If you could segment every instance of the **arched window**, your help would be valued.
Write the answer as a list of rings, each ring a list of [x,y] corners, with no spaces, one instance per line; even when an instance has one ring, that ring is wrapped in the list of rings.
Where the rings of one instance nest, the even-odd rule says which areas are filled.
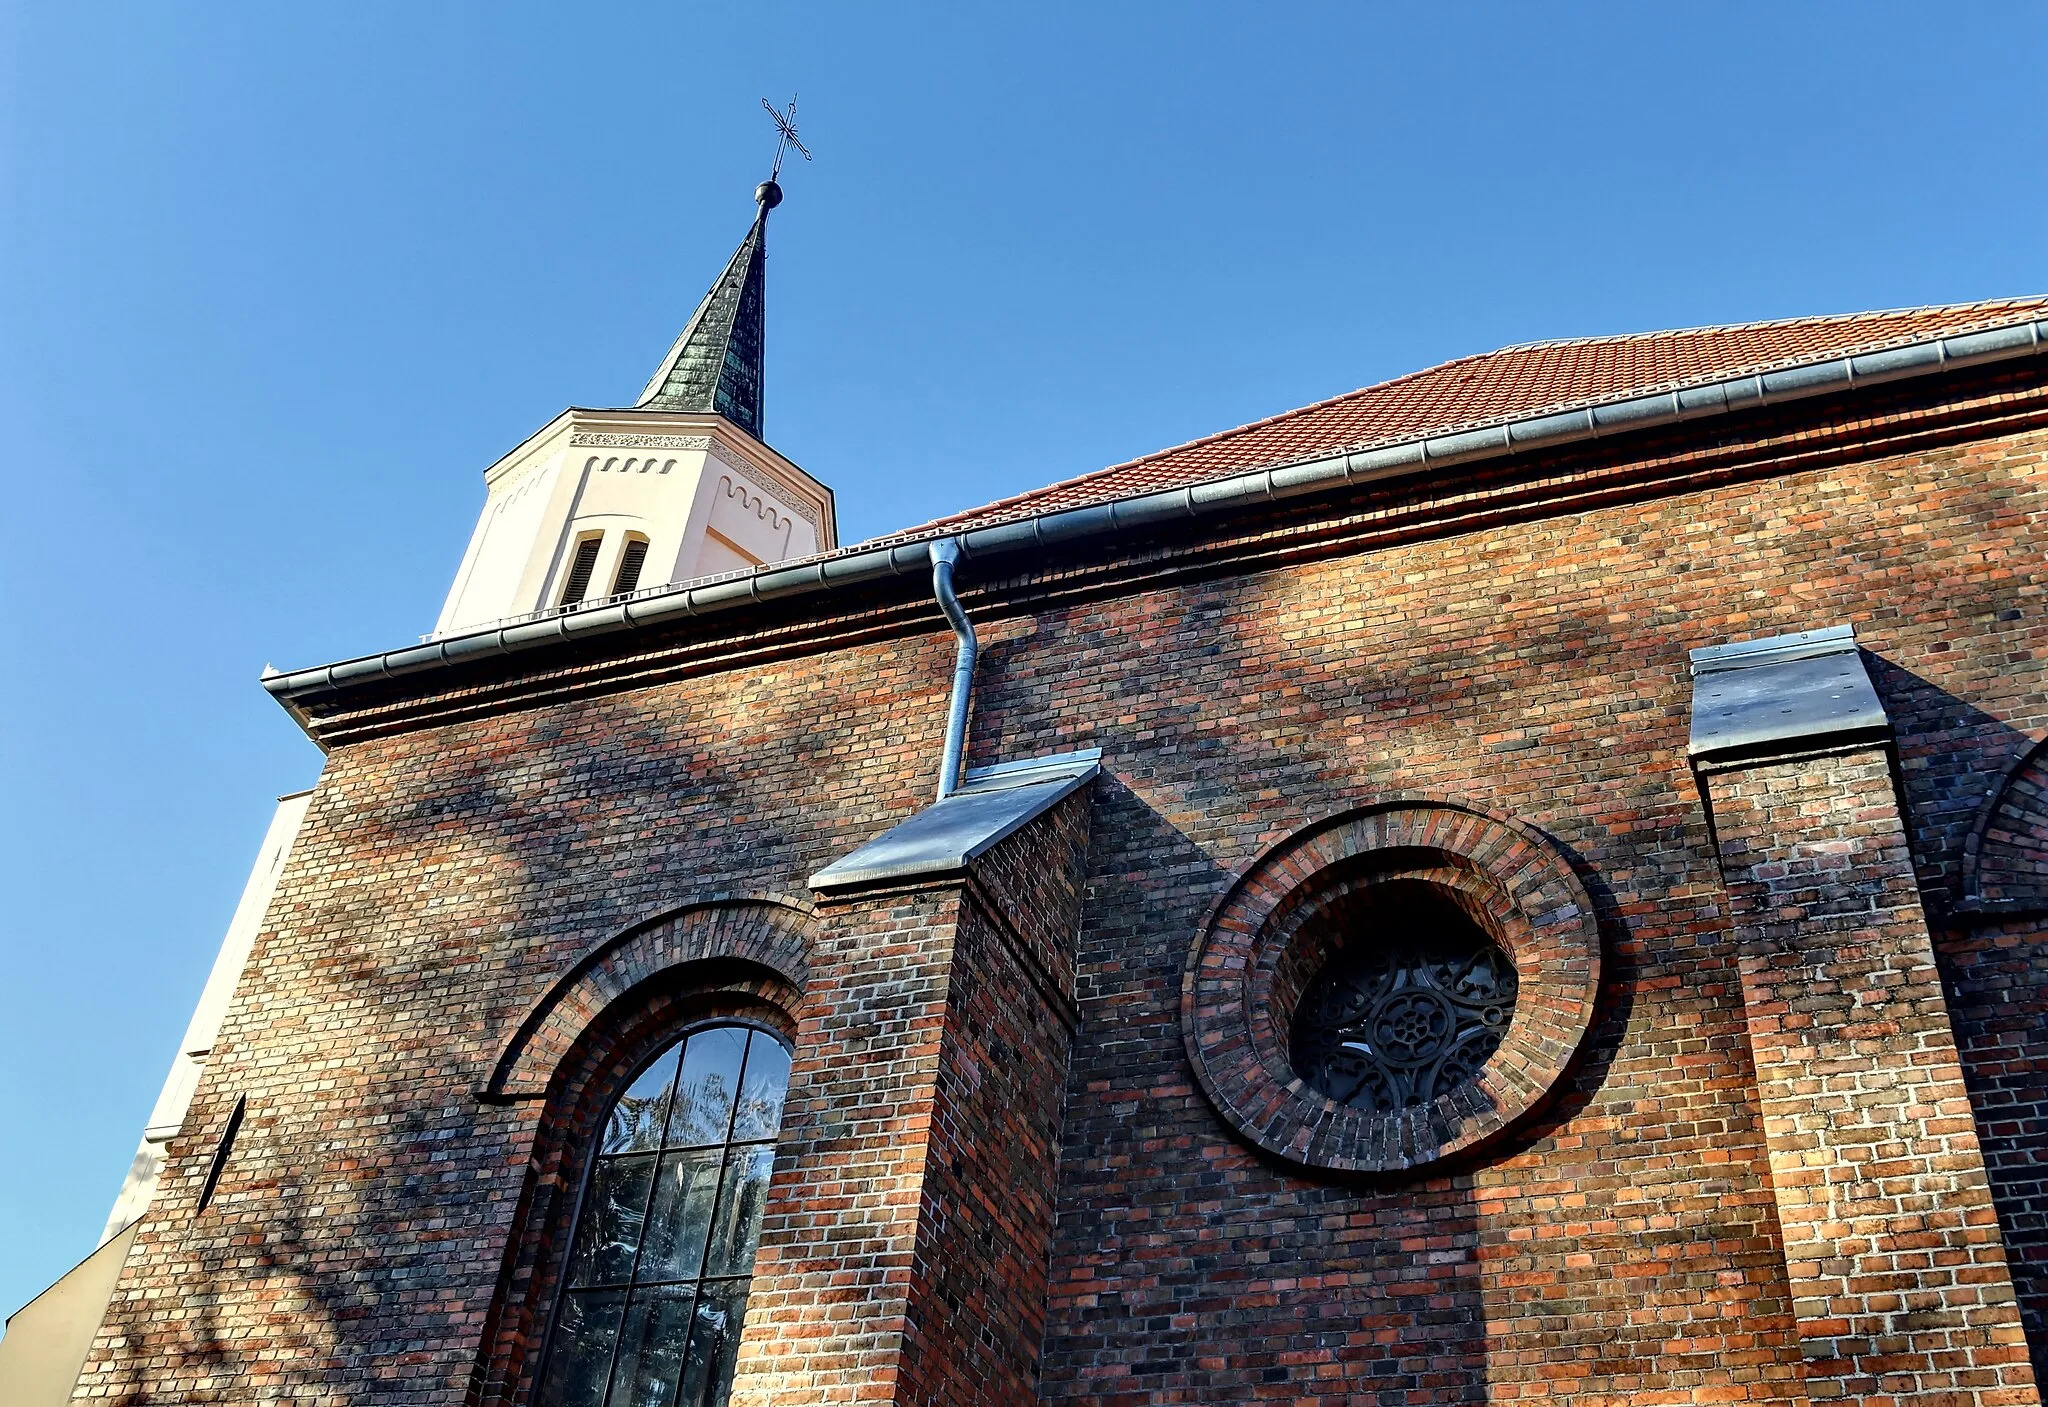
[[[699,1027],[663,1051],[614,1102],[606,1117],[582,1197],[543,1369],[537,1407],[718,1407],[729,1391],[790,1068],[790,1055],[780,1039],[763,1028],[729,1022]]]

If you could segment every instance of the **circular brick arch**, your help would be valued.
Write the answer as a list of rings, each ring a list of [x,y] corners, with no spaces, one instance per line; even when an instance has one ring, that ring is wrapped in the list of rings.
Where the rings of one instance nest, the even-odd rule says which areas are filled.
[[[479,1098],[496,1102],[544,1098],[553,1074],[577,1040],[612,1002],[655,976],[690,963],[723,960],[763,969],[798,994],[806,990],[812,910],[807,903],[783,895],[718,895],[693,902],[606,939],[574,962],[535,1004],[509,1037]]]
[[[2022,914],[2048,911],[2048,739],[2034,745],[2009,764],[1966,841],[1961,874],[1961,910],[1997,914]]]
[[[1309,826],[1269,848],[1246,869],[1209,911],[1183,969],[1181,1018],[1187,1052],[1204,1093],[1237,1135],[1268,1154],[1298,1167],[1345,1173],[1393,1173],[1477,1148],[1537,1106],[1564,1073],[1591,1023],[1600,977],[1600,941],[1590,901],[1561,850],[1533,828],[1458,803],[1410,798],[1370,806]],[[1505,950],[1517,969],[1520,991],[1506,1038],[1477,1076],[1418,1108],[1380,1114],[1337,1103],[1304,1082],[1290,1067],[1287,1038],[1295,1004],[1323,954],[1304,950],[1313,916],[1338,897],[1388,883],[1425,884],[1454,901]]]

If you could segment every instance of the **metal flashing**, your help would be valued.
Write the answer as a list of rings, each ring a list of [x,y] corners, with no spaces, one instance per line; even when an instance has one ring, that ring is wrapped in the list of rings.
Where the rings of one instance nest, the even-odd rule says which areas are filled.
[[[1092,782],[1100,770],[1100,749],[970,769],[958,790],[816,872],[808,882],[814,892],[829,894],[882,885],[946,879],[963,874],[970,863],[1061,801]]]
[[[1889,741],[1892,735],[1889,719],[1864,666],[1850,625],[1691,651],[1694,688],[1688,756],[1696,768],[1854,743]]]
[[[1099,747],[987,765],[965,770],[962,788],[1016,786],[1039,778],[1040,774],[1067,773],[1099,763],[1103,752]]]
[[[1778,636],[1695,649],[1688,653],[1693,677],[1735,669],[1748,668],[1802,658],[1855,651],[1854,627],[1844,624]]]

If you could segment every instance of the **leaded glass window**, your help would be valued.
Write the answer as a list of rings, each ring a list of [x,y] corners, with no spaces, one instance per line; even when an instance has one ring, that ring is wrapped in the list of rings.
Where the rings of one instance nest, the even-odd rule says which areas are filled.
[[[542,1407],[718,1407],[729,1392],[790,1068],[789,1052],[774,1034],[743,1024],[700,1027],[662,1053],[614,1103],[606,1118],[578,1214],[537,1402]]]

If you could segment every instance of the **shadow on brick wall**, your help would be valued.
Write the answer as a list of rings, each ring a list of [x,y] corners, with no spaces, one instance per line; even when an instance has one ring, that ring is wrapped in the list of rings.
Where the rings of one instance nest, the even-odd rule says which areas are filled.
[[[1913,834],[1913,855],[2001,1229],[2037,1377],[2048,1382],[2048,916],[2002,918],[1956,911],[1965,843],[2010,766],[2035,744],[2028,735],[1896,663],[1865,651],[1865,659],[1897,734]]]
[[[1263,1160],[1234,1139],[1200,1093],[1184,1053],[1179,1016],[1180,968],[1203,911],[1231,877],[1208,854],[1119,780],[1098,782],[1091,890],[1080,937],[1081,1019],[1069,1080],[1042,1393],[1046,1402],[1331,1400],[1474,1404],[1488,1398],[1479,1223],[1469,1174],[1452,1172],[1384,1190],[1315,1180]]]
[[[274,1117],[253,1101],[217,1196],[205,1212],[193,1212],[189,1188],[151,1214],[144,1252],[176,1277],[181,1318],[166,1325],[160,1301],[113,1302],[102,1330],[150,1353],[149,1397],[170,1396],[189,1402],[241,1402],[259,1385],[289,1392],[346,1392],[363,1383],[386,1381],[393,1390],[446,1389],[424,1359],[461,1331],[463,1312],[443,1291],[464,1286],[461,1270],[449,1264],[444,1239],[479,1210],[487,1190],[445,1186],[447,1139],[471,1132],[469,1110],[405,1108],[380,1131],[377,1148],[390,1161],[372,1178],[345,1178],[336,1186],[273,1140]],[[342,1275],[332,1270],[337,1244],[365,1250]],[[202,1140],[216,1136],[226,1107],[215,1107],[200,1127]],[[256,1340],[248,1334],[252,1316],[265,1326]]]
[[[1895,730],[1913,840],[1913,857],[1923,898],[1934,918],[1945,918],[1958,900],[1965,843],[2008,767],[2034,742],[2025,733],[1906,668],[1868,650],[1862,656]]]

